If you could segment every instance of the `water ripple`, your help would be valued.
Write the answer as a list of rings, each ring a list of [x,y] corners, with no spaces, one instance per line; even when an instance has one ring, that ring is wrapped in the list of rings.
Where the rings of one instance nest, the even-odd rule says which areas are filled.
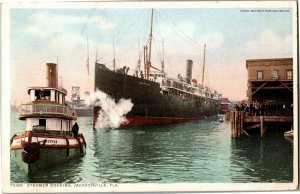
[[[116,130],[106,131],[102,129],[92,130],[90,118],[78,118],[81,131],[85,136],[87,143],[87,153],[85,157],[59,166],[59,167],[43,171],[32,177],[25,176],[13,162],[11,166],[11,182],[53,182],[74,183],[78,182],[125,183],[173,183],[177,182],[210,183],[253,182],[291,182],[293,178],[293,145],[278,135],[262,138],[247,138],[239,140],[230,139],[230,123],[219,124],[217,118],[183,124],[163,125],[159,126],[127,128],[126,130]],[[12,128],[17,129],[24,127],[24,123],[14,122]],[[12,131],[13,135],[18,131]]]

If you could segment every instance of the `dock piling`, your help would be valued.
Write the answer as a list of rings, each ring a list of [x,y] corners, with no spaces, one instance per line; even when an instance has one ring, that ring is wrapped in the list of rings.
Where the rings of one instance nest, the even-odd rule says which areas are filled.
[[[293,117],[291,116],[280,115],[280,116],[263,115],[259,116],[253,115],[249,115],[243,111],[232,110],[231,115],[231,134],[232,138],[240,138],[244,136],[245,135],[249,137],[250,137],[250,134],[248,134],[249,130],[254,131],[252,130],[257,130],[260,135],[260,137],[264,137],[265,134],[267,129],[267,124],[274,123],[293,123]]]
[[[264,121],[263,116],[260,116],[260,131],[261,137],[263,137],[265,132]]]
[[[233,138],[239,138],[243,136],[244,126],[244,112],[242,111],[232,111],[231,118],[231,134]]]

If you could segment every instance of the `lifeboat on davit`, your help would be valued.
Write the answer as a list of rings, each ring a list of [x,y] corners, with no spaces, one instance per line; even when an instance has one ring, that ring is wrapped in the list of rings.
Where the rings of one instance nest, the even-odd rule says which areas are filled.
[[[58,87],[57,77],[56,64],[52,63],[47,63],[48,87],[32,87],[28,88],[28,93],[30,97],[30,102],[26,104],[21,104],[19,119],[26,121],[26,128],[23,134],[14,135],[11,139],[10,147],[11,149],[11,158],[28,174],[34,173],[41,169],[50,167],[60,163],[68,161],[75,158],[85,156],[86,144],[83,134],[78,133],[79,127],[76,122],[76,114],[74,110],[65,103],[65,96],[67,95],[67,91],[63,87]]]

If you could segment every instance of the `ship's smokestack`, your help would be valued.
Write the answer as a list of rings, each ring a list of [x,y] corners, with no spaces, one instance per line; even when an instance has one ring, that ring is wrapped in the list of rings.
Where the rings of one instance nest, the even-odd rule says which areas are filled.
[[[191,60],[187,60],[186,71],[186,77],[187,83],[191,84],[192,76],[192,71],[193,61]]]
[[[47,75],[48,83],[48,87],[57,88],[58,88],[58,81],[57,68],[57,64],[53,63],[48,63],[46,64],[47,66]]]

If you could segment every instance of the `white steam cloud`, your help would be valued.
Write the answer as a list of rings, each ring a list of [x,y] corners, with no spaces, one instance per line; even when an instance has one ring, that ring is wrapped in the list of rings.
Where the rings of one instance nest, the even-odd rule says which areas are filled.
[[[88,105],[100,106],[101,108],[99,111],[97,122],[95,125],[95,128],[116,128],[120,127],[121,124],[124,124],[128,122],[125,116],[132,109],[133,105],[133,104],[130,99],[121,99],[117,102],[105,93],[97,89],[96,90],[96,91],[91,93],[89,97],[85,100]]]

